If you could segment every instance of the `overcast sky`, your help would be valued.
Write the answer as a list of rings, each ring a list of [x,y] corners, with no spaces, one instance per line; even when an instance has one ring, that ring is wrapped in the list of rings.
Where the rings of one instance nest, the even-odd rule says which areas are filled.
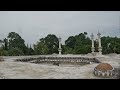
[[[89,37],[92,32],[95,34],[95,37],[99,29],[99,31],[102,35],[102,36],[106,35],[113,36],[118,36],[120,35],[119,28],[119,23],[120,11],[0,11],[0,39],[6,38],[9,32],[14,32],[19,33],[26,43],[31,44],[36,43],[40,38],[44,38],[45,37],[49,34],[54,34],[58,37],[61,36],[62,40],[63,43],[69,36],[73,35],[77,35],[82,32],[88,32]]]

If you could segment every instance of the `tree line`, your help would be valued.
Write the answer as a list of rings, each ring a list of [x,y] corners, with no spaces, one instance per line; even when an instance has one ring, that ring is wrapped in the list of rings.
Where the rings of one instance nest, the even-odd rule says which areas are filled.
[[[10,32],[7,37],[2,40],[0,40],[0,43],[4,43],[0,46],[0,56],[11,56],[28,55],[40,55],[49,54],[58,53],[58,44],[59,46],[58,42],[59,44],[58,38],[57,36],[53,34],[49,34],[44,38],[39,39],[36,44],[33,45],[33,49],[31,46],[25,45],[25,41],[19,34],[14,32]],[[65,41],[65,45],[62,45],[62,54],[86,54],[91,53],[91,41],[90,37],[87,36],[87,32],[83,32],[85,33],[81,33],[77,35],[68,37],[67,41],[66,39]],[[115,53],[120,54],[120,38],[116,37],[102,36],[104,37],[101,37],[102,46],[103,50],[103,54]],[[95,50],[97,53],[98,49],[98,43],[95,39]]]

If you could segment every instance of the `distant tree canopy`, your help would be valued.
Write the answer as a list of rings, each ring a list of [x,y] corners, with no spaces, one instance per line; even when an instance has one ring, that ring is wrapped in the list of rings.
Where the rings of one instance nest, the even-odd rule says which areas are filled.
[[[44,38],[41,38],[39,42],[38,41],[36,45],[34,45],[34,49],[37,55],[38,54],[49,54],[58,53],[58,43],[59,43],[58,39],[55,35],[49,34],[50,35],[46,35],[48,36]]]
[[[108,37],[110,36],[106,37],[105,36],[101,38],[103,50],[104,55],[105,54],[112,53],[116,53],[120,54],[120,38],[114,37]]]
[[[40,55],[49,54],[58,53],[59,42],[57,36],[53,34],[49,34],[44,38],[39,39],[39,41],[37,41],[37,43],[33,45],[33,49],[31,46],[25,45],[25,41],[24,40],[19,34],[14,32],[10,32],[7,37],[2,40],[0,40],[0,44],[1,42],[2,44],[0,47],[0,55],[12,56],[27,55]],[[87,32],[83,32],[85,33],[81,33],[77,35],[68,37],[67,41],[66,39],[65,41],[65,45],[62,45],[62,54],[86,54],[91,52],[91,41],[89,37],[87,36]],[[120,54],[120,38],[116,37],[112,37],[106,36],[108,37],[103,36],[101,39],[102,45],[103,50],[102,48],[103,55],[104,54],[115,53]],[[98,44],[95,40],[95,48],[97,52],[98,50]]]
[[[87,32],[83,32],[85,33],[81,33],[78,35],[74,36],[70,36],[65,42],[65,49],[66,49],[64,53],[77,54],[86,54],[90,52],[91,52],[91,42],[90,38],[86,36],[87,34]]]
[[[24,52],[22,53],[25,53],[25,49],[26,47],[24,42],[25,42],[21,37],[20,35],[14,32],[10,32],[12,33],[9,33],[7,39],[8,37],[8,41],[9,45],[8,47],[9,49],[14,48],[18,48]]]
[[[14,32],[10,32],[7,37],[8,38],[4,38],[3,40],[4,44],[3,48],[1,48],[1,55],[8,55],[13,56],[24,55],[28,55],[31,53],[28,53],[28,50],[31,48],[28,48],[25,44],[24,38],[23,40],[19,34]]]

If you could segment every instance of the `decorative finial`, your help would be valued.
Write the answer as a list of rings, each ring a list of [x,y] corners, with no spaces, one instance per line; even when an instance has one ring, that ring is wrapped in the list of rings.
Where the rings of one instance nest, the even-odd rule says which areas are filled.
[[[92,32],[91,37],[91,39],[94,39],[94,36]]]
[[[96,35],[100,36],[101,35],[98,29],[98,34]]]
[[[58,40],[59,38],[59,41],[61,41],[61,37],[59,36]]]

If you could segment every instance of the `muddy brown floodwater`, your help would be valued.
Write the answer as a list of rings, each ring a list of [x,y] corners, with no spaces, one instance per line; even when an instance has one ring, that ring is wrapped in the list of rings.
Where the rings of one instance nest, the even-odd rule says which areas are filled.
[[[101,79],[101,78],[94,76],[93,71],[95,66],[96,67],[99,63],[95,64],[97,63],[92,64],[80,65],[73,65],[61,64],[58,66],[50,64],[37,64],[26,62],[14,62],[14,59],[19,58],[20,58],[20,56],[18,57],[4,57],[5,61],[0,62],[0,79]],[[118,67],[120,66],[120,55],[113,55],[115,56],[110,55],[106,55],[103,57],[97,57],[101,62],[108,63],[112,65],[112,66],[117,68]],[[113,79],[117,77],[112,77]]]

